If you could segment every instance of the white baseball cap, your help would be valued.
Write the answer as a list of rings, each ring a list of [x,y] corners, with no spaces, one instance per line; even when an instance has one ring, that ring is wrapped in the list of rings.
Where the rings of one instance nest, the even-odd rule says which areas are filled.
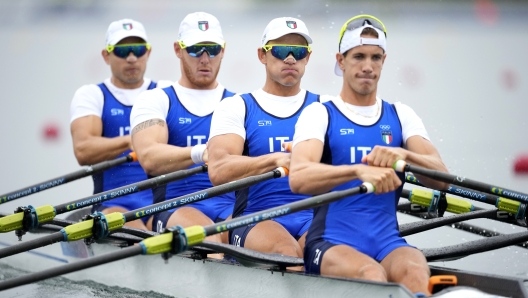
[[[135,21],[131,19],[124,19],[112,22],[109,26],[106,33],[106,45],[115,45],[124,38],[133,36],[138,37],[142,39],[147,43],[147,36],[143,25],[139,22]]]
[[[186,46],[191,46],[198,43],[207,41],[219,44],[224,46],[225,44],[220,24],[217,18],[210,14],[203,12],[196,12],[187,15],[180,24],[179,31],[178,41],[180,41]]]
[[[385,32],[371,25],[371,21],[367,19],[360,18],[355,21],[362,21],[362,25],[358,28],[356,24],[351,24],[350,21],[345,24],[342,29],[342,38],[340,39],[339,50],[340,53],[344,53],[353,48],[358,46],[365,45],[376,45],[383,49],[384,53],[387,51],[386,38]],[[374,29],[378,34],[378,38],[370,37],[361,37],[362,30],[368,27]],[[343,73],[339,66],[336,60],[334,71],[336,75],[341,76],[343,75]]]
[[[289,17],[280,17],[272,20],[267,26],[264,31],[262,38],[262,46],[266,45],[270,40],[274,40],[279,38],[285,35],[293,33],[298,34],[304,37],[310,45],[312,41],[307,28],[304,22],[298,19]]]

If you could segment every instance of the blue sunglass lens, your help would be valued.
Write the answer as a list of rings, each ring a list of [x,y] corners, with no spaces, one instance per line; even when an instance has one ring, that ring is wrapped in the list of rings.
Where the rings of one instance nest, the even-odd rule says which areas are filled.
[[[282,60],[286,59],[289,55],[291,53],[296,60],[300,60],[304,58],[308,55],[308,50],[306,47],[286,46],[273,46],[271,50],[272,55],[277,58]]]
[[[145,45],[124,45],[122,46],[116,46],[113,51],[116,56],[122,58],[127,58],[130,52],[131,52],[138,58],[144,55],[147,51],[147,46]]]
[[[189,55],[193,57],[200,57],[204,52],[208,53],[210,58],[214,57],[220,53],[222,48],[221,45],[196,45],[192,46],[186,47],[186,49]]]

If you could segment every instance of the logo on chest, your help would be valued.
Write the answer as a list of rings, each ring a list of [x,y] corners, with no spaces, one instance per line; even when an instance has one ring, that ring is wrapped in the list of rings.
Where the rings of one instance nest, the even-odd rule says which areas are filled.
[[[122,109],[113,108],[112,110],[111,108],[111,115],[113,116],[124,115],[124,110]]]
[[[192,119],[191,118],[187,118],[181,117],[177,120],[179,120],[179,124],[190,124],[192,123]]]
[[[258,122],[258,126],[272,126],[272,124],[271,120],[259,120]]]
[[[381,133],[381,137],[383,142],[388,145],[392,143],[393,139],[392,132],[390,129],[390,125],[380,125]]]
[[[340,130],[340,135],[353,135],[354,133],[354,129],[350,128],[343,128],[341,129]]]

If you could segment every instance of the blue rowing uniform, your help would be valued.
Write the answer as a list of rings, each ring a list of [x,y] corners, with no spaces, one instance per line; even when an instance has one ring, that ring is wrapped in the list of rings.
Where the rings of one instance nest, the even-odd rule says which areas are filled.
[[[400,237],[396,213],[402,186],[396,191],[379,195],[372,193],[352,196],[315,209],[313,222],[308,232],[304,255],[306,272],[320,275],[320,263],[325,251],[334,245],[345,244],[375,259],[379,262],[393,250],[402,246],[409,246],[404,239]],[[341,165],[360,164],[362,156],[367,154],[376,146],[402,147],[403,143],[402,128],[395,107],[382,100],[382,110],[380,118],[375,124],[368,126],[358,125],[342,114],[331,100],[323,104],[328,112],[329,120],[321,162],[332,165]],[[332,190],[342,190],[359,186],[363,182],[357,179],[338,186]],[[403,172],[398,177],[404,182]]]
[[[117,100],[104,83],[98,85],[102,92],[104,97],[104,104],[102,113],[103,137],[112,138],[130,134],[130,114],[133,106],[124,105]],[[114,167],[101,173],[92,176],[94,183],[94,194],[139,182],[147,179],[147,175],[137,161],[123,164]],[[103,202],[93,207],[92,211],[101,211],[110,207],[121,207],[131,211],[152,204],[153,198],[151,191],[142,191]],[[156,83],[152,81],[148,87],[148,90],[156,88]],[[117,157],[127,156],[132,150],[127,150]],[[149,218],[143,218],[144,222]]]
[[[182,104],[178,98],[173,86],[162,89],[168,96],[170,105],[167,115],[166,121],[169,133],[168,144],[181,147],[187,147],[206,143],[209,137],[209,135],[212,113],[203,117],[197,116],[188,111]],[[206,189],[213,186],[207,173],[199,173],[154,189],[154,201],[157,203]],[[192,207],[197,209],[203,213],[215,222],[222,221],[232,214],[235,198],[233,193],[228,193],[213,198],[185,205],[185,207]],[[165,227],[170,217],[177,208],[154,215],[155,228],[159,233]],[[225,89],[221,99],[233,96],[235,94]],[[189,169],[202,165],[192,165]]]
[[[261,108],[251,93],[241,95],[246,107],[246,115],[244,125],[246,132],[246,138],[244,146],[243,155],[253,157],[259,156],[276,152],[284,151],[281,146],[283,142],[287,142],[293,139],[295,124],[303,109],[314,102],[319,101],[319,96],[307,91],[303,103],[299,110],[290,116],[285,118],[278,117],[268,113]],[[306,195],[291,193],[288,177],[283,177],[261,182],[248,188],[236,192],[237,197],[234,211],[233,218],[304,199]],[[313,216],[313,211],[309,209],[273,219],[284,227],[294,238],[298,239],[307,231]],[[239,228],[232,231],[229,238],[231,244],[243,247],[247,235],[253,226]]]

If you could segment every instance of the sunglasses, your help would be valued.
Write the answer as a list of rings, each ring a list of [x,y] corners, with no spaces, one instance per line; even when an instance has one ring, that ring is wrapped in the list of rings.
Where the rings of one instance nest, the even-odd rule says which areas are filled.
[[[146,43],[144,44],[130,44],[112,45],[108,45],[106,48],[107,52],[109,53],[113,52],[117,57],[125,59],[128,57],[131,52],[138,58],[141,57],[146,54],[147,51],[151,48],[150,44]]]
[[[352,30],[363,27],[366,24],[368,24],[375,28],[380,30],[380,31],[384,32],[386,38],[387,36],[387,31],[383,23],[377,18],[373,16],[369,15],[359,15],[350,19],[342,26],[339,37],[339,49],[344,33],[348,30]]]
[[[311,52],[311,48],[308,46],[293,45],[277,44],[271,45],[266,45],[262,47],[265,52],[271,51],[271,54],[278,59],[283,60],[287,58],[291,53],[296,60],[300,60],[304,58]]]
[[[180,41],[179,40],[179,44],[182,49],[186,49],[187,52],[190,56],[195,57],[199,57],[205,52],[207,52],[210,58],[212,58],[218,55],[222,50],[223,46],[219,44],[214,43],[212,44],[196,44],[191,46],[187,46]]]

